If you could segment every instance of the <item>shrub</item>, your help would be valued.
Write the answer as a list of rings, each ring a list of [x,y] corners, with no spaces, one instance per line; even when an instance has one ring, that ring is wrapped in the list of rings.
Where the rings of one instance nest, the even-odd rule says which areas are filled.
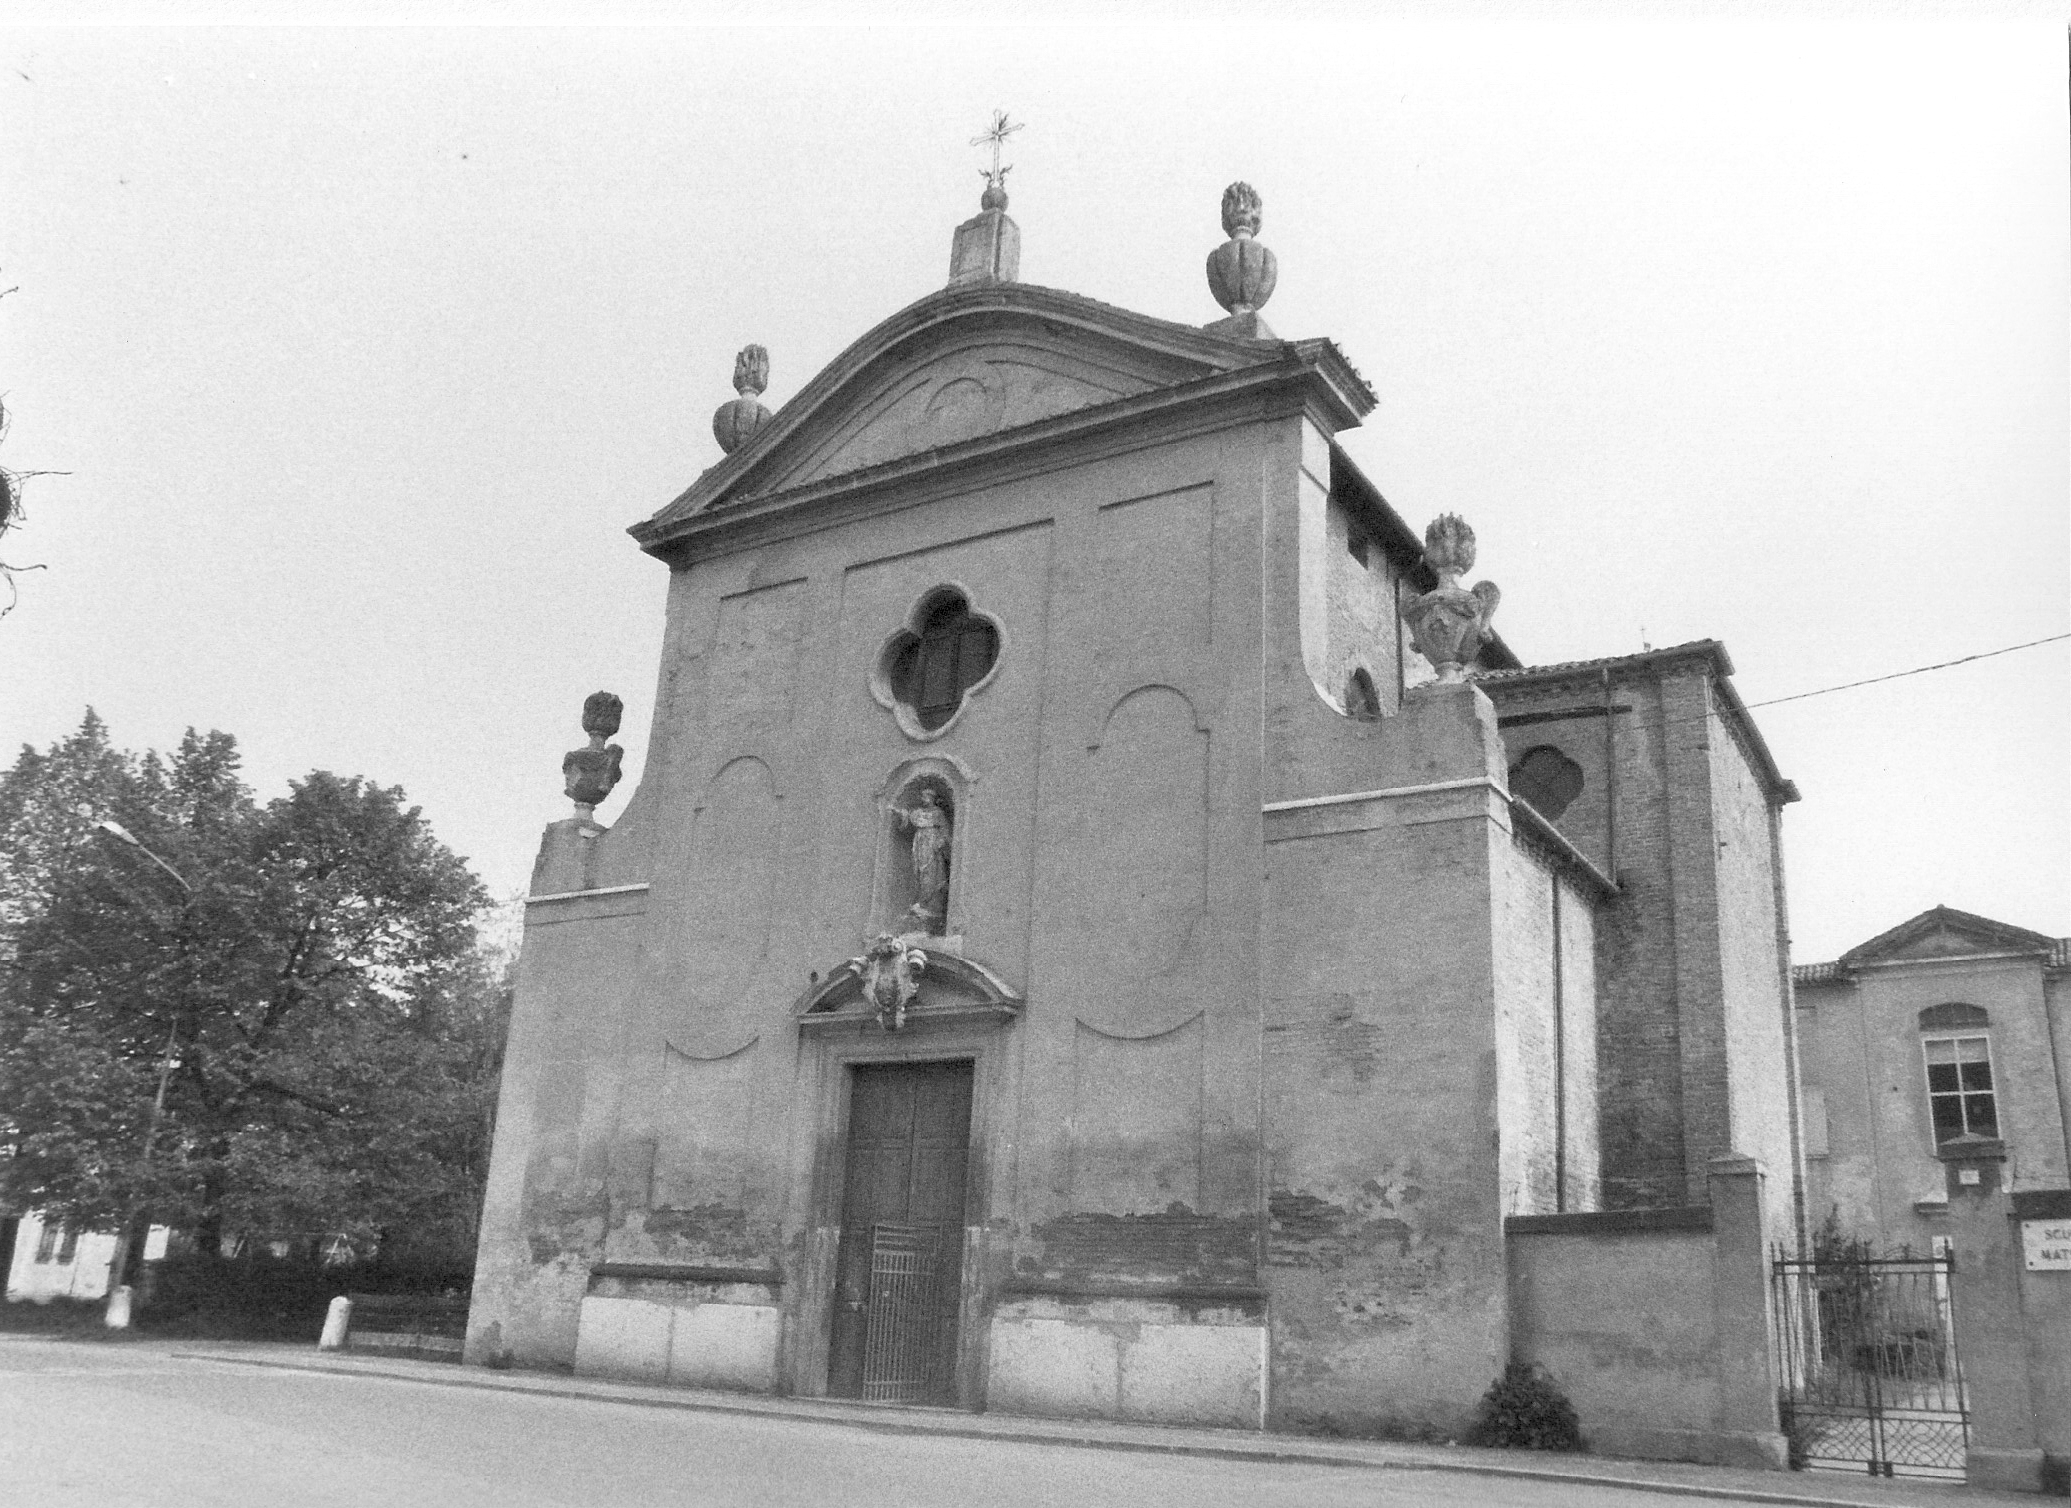
[[[1477,1421],[1467,1435],[1464,1443],[1481,1446],[1572,1452],[1586,1449],[1574,1408],[1552,1380],[1531,1363],[1512,1361],[1483,1397]]]

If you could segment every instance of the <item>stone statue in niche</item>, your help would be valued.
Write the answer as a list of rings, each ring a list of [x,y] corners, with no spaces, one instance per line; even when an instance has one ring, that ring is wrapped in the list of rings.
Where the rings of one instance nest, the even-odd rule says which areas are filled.
[[[942,934],[946,921],[952,842],[952,821],[933,786],[922,784],[917,791],[915,807],[895,810],[902,829],[911,829],[910,855],[916,898],[907,915],[917,930],[933,935]]]
[[[888,934],[880,934],[863,954],[848,963],[860,976],[865,1001],[871,1006],[881,1027],[887,1031],[900,1030],[905,1023],[907,1009],[918,994],[919,984],[917,976],[926,965],[926,954],[920,949],[909,946]]]
[[[620,697],[600,690],[584,700],[581,728],[590,736],[587,747],[566,753],[563,764],[565,794],[574,802],[578,821],[591,822],[595,806],[608,797],[621,777],[622,747],[605,742],[620,728],[623,706]]]

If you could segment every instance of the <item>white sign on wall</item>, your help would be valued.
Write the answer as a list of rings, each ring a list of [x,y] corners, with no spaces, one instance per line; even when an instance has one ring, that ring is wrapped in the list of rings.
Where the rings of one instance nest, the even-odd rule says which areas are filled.
[[[2021,1222],[2026,1269],[2030,1271],[2071,1271],[2071,1219],[2025,1220]]]

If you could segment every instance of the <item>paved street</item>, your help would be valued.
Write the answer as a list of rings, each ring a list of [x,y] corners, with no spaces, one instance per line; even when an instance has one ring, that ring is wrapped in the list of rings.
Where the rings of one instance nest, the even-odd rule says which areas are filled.
[[[622,1400],[456,1386],[360,1371],[308,1371],[180,1357],[178,1345],[72,1343],[0,1338],[0,1501],[52,1508],[347,1505],[382,1508],[632,1504],[754,1505],[758,1508],[953,1508],[1186,1504],[1186,1508],[1387,1508],[1391,1505],[1686,1505],[1693,1498],[1579,1482],[1510,1480],[1477,1474],[1241,1461],[1009,1441],[884,1433],[822,1420],[630,1406]]]

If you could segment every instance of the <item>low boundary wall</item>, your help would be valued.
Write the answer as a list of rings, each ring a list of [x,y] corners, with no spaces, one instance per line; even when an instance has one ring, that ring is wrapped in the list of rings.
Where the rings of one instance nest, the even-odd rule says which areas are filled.
[[[1786,1445],[1779,1425],[1761,1167],[1752,1158],[1724,1157],[1710,1163],[1710,1206],[1514,1217],[1505,1220],[1512,1358],[1538,1365],[1569,1398],[1591,1447],[1606,1454],[1781,1469],[1786,1465]]]

